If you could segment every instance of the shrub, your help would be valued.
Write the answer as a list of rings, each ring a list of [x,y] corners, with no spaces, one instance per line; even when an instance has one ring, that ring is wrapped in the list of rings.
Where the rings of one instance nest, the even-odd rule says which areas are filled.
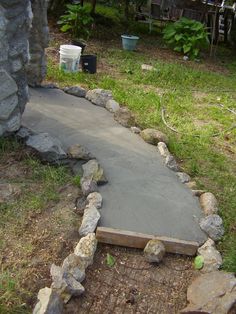
[[[93,19],[90,15],[89,9],[87,7],[83,7],[79,5],[74,4],[76,5],[69,4],[68,6],[67,4],[67,9],[66,14],[61,16],[59,21],[57,23],[63,26],[60,28],[62,32],[66,32],[71,31],[73,39],[83,39],[87,40],[90,34],[93,21]]]
[[[191,58],[197,58],[199,55],[200,49],[207,46],[209,42],[208,38],[208,34],[203,24],[199,22],[189,19],[185,18],[181,18],[180,20],[172,24],[167,25],[163,32],[164,34],[164,39],[168,45],[172,47],[176,52],[182,52],[187,55]]]

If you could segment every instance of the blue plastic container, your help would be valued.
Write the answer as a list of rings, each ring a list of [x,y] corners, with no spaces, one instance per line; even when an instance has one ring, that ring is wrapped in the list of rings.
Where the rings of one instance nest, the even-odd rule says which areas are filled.
[[[126,35],[121,35],[122,41],[122,45],[124,50],[128,50],[131,51],[135,50],[137,43],[139,39],[139,37],[138,36]]]

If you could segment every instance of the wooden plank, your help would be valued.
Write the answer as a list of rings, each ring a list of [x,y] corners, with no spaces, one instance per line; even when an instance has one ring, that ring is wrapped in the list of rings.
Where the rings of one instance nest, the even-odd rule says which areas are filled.
[[[165,246],[167,252],[172,253],[187,255],[191,256],[196,254],[196,252],[199,246],[198,242],[180,240],[178,239],[166,237],[150,235],[129,231],[104,227],[98,227],[96,233],[97,240],[100,242],[109,244],[122,246],[134,248],[138,248],[143,249],[146,245],[148,241],[155,238],[163,242]]]

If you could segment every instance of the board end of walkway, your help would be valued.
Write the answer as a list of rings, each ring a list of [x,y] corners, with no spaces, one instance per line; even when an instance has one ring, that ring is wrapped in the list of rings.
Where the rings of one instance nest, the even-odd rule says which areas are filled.
[[[144,249],[148,241],[155,238],[163,242],[166,248],[166,252],[170,253],[181,254],[191,256],[195,255],[199,246],[199,243],[193,241],[189,241],[181,240],[173,238],[158,236],[150,235],[129,231],[104,227],[98,227],[96,233],[96,237],[99,242],[109,244],[128,247],[135,248]]]

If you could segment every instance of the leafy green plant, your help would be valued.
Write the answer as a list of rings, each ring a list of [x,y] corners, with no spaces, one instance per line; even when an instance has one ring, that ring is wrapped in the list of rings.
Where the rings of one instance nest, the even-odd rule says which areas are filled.
[[[58,22],[59,25],[63,25],[60,28],[62,32],[67,32],[71,31],[73,39],[82,39],[87,40],[90,36],[93,19],[90,14],[88,7],[83,7],[79,5],[74,4],[68,4],[66,14],[61,16],[59,21]]]
[[[202,269],[204,265],[204,260],[203,256],[200,255],[196,257],[194,261],[194,268],[198,270]]]
[[[107,253],[106,262],[109,267],[113,267],[115,264],[115,259],[111,254]]]
[[[178,21],[172,24],[167,25],[163,32],[164,36],[163,37],[167,44],[173,48],[176,52],[182,52],[187,55],[191,58],[198,58],[199,54],[201,48],[206,47],[209,42],[208,39],[208,35],[206,30],[203,24],[199,22],[189,19],[183,17]]]

